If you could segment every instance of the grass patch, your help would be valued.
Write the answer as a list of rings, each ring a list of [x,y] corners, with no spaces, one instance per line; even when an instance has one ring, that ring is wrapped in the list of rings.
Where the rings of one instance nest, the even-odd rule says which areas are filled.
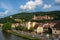
[[[22,34],[17,34],[16,32],[10,31],[12,32],[8,32],[10,33],[17,36],[30,40],[40,40],[40,39],[30,36],[29,36]]]

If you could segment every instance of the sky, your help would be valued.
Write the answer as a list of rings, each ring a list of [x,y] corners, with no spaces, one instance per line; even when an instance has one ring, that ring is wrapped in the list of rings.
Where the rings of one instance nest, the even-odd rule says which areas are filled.
[[[60,0],[0,0],[0,18],[3,17],[11,15],[22,12],[38,12],[45,11],[43,12],[47,11],[51,11],[60,10]]]

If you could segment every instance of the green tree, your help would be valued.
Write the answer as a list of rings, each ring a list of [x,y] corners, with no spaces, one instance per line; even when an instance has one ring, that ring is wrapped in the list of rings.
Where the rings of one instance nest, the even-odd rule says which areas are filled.
[[[11,24],[12,23],[8,22],[4,24],[2,28],[3,31],[10,30],[11,30]]]

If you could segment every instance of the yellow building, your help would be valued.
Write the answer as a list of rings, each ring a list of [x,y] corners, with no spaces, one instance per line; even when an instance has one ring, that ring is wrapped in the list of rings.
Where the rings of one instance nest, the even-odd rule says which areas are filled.
[[[40,25],[37,29],[37,33],[43,33],[43,27],[41,26]]]

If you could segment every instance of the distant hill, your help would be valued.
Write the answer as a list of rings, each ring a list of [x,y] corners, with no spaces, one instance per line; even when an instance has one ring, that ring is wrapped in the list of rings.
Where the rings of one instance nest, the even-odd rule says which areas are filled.
[[[52,11],[48,12],[29,12],[31,13],[24,12],[13,15],[3,18],[0,19],[0,23],[4,23],[10,21],[11,22],[15,22],[14,19],[21,19],[30,20],[34,15],[38,16],[43,15],[47,15],[52,16],[56,19],[54,20],[60,20],[60,11]],[[11,17],[13,18],[10,18]]]

